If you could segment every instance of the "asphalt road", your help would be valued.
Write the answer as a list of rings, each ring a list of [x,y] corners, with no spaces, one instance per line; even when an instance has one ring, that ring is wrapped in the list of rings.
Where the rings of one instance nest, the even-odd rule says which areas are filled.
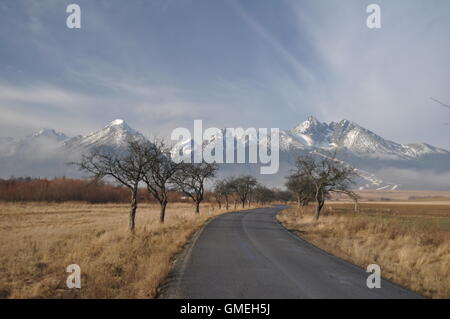
[[[193,239],[183,254],[179,257],[162,290],[160,298],[337,298],[421,298],[416,294],[385,280],[381,281],[381,288],[369,289],[366,285],[366,280],[369,274],[364,270],[329,254],[294,236],[276,221],[275,216],[282,206],[262,208],[249,211],[224,214],[210,221]]]

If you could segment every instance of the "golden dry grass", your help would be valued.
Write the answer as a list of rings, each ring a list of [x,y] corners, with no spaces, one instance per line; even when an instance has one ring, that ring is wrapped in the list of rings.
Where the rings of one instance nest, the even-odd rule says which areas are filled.
[[[169,271],[175,255],[180,252],[190,236],[212,217],[225,212],[207,203],[203,204],[199,217],[194,214],[192,205],[187,203],[168,204],[164,226],[159,223],[159,206],[155,204],[143,204],[138,208],[136,233],[133,237],[127,229],[128,217],[128,205],[123,204],[51,203],[0,203],[0,298],[151,298],[156,295],[158,287]],[[68,289],[65,282],[69,274],[64,271],[69,264],[78,264],[81,269],[82,289]]]
[[[306,207],[303,212],[298,208],[292,206],[280,213],[277,218],[284,226],[296,234],[324,250],[364,268],[373,263],[380,265],[383,277],[428,297],[437,298],[450,298],[450,205],[443,205],[379,203],[366,203],[359,205],[359,211],[355,213],[353,204],[334,203],[330,202],[323,210],[323,215],[317,222],[313,218],[313,206]]]
[[[355,190],[362,200],[379,201],[385,199],[396,201],[408,200],[408,201],[413,199],[418,200],[436,200],[440,198],[444,200],[450,200],[450,191],[441,191],[419,190],[365,190]],[[346,198],[344,194],[343,196],[338,196],[336,197]]]

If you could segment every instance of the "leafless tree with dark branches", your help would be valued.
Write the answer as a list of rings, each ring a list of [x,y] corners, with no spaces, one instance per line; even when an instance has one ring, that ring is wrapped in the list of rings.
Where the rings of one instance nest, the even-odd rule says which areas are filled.
[[[219,208],[221,208],[222,199],[225,203],[226,208],[228,211],[229,207],[229,199],[233,192],[232,186],[230,182],[231,181],[228,177],[228,179],[225,179],[217,181],[214,186],[214,192],[216,199],[217,200],[219,204]]]
[[[209,179],[214,178],[218,169],[218,165],[215,163],[207,163],[204,161],[201,163],[180,163],[179,169],[177,171],[170,180],[176,185],[177,189],[194,201],[195,205],[195,213],[200,213],[200,203],[204,200],[205,182]]]
[[[289,176],[288,175],[285,185],[287,189],[293,193],[297,200],[298,207],[303,207],[307,205],[311,201],[315,199],[315,188],[313,183],[307,175],[297,174],[299,173],[295,173]]]
[[[312,185],[314,193],[314,198],[316,202],[315,218],[319,220],[320,213],[326,198],[332,193],[340,193],[345,194],[356,200],[358,195],[350,190],[350,186],[354,183],[353,180],[356,174],[353,168],[341,162],[335,158],[335,153],[333,155],[316,159],[309,155],[301,156],[297,159],[295,175],[303,176],[309,180]]]
[[[171,179],[176,172],[180,168],[180,164],[175,163],[171,158],[170,147],[169,148],[163,140],[154,140],[149,146],[142,148],[143,155],[147,158],[148,162],[144,173],[142,179],[145,184],[148,191],[152,196],[160,205],[160,222],[164,224],[165,217],[165,213],[168,202],[168,192],[170,189],[171,183]]]
[[[257,183],[257,180],[253,177],[249,175],[245,175],[247,176],[243,176],[236,178],[235,178],[229,183],[231,183],[231,187],[235,192],[238,196],[241,202],[243,208],[245,207],[245,203],[248,199],[250,195],[252,190],[256,187]]]
[[[130,202],[129,227],[131,232],[135,232],[135,218],[138,205],[137,196],[139,185],[147,169],[148,163],[148,158],[142,149],[151,147],[149,142],[141,140],[129,140],[126,151],[122,152],[104,148],[95,148],[88,155],[83,155],[80,163],[73,163],[81,170],[87,172],[95,178],[100,179],[106,177],[110,177],[121,184],[127,187],[130,191],[131,195]]]
[[[275,199],[275,192],[267,187],[263,185],[259,184],[257,184],[253,191],[254,196],[253,197],[253,198],[255,202],[260,204],[261,205],[265,205],[271,202]]]

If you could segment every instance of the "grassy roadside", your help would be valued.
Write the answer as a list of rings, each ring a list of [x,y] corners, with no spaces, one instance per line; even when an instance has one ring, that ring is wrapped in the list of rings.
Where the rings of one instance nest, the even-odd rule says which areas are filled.
[[[359,210],[356,214],[352,204],[331,203],[324,209],[324,213],[318,222],[313,219],[313,206],[302,209],[291,206],[278,214],[277,219],[289,230],[320,248],[364,268],[373,263],[380,265],[383,277],[428,297],[437,298],[450,298],[450,205],[440,205],[404,204],[398,205],[394,203],[378,204],[365,203],[360,205]]]
[[[199,217],[194,214],[192,205],[178,203],[167,206],[165,225],[160,225],[158,220],[159,206],[151,204],[141,205],[138,210],[136,236],[131,236],[127,228],[128,206],[124,204],[50,203],[0,203],[0,298],[151,298],[155,296],[158,287],[170,269],[174,256],[181,251],[186,242],[206,221],[227,211],[217,209],[207,203],[203,205]],[[81,289],[68,289],[65,282],[69,274],[64,271],[69,264],[78,264],[81,269]]]

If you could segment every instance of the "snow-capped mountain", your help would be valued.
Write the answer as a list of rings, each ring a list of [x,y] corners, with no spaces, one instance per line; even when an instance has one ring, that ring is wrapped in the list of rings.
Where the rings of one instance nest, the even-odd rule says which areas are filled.
[[[365,157],[401,159],[416,158],[426,154],[448,154],[448,151],[423,143],[407,144],[403,145],[383,138],[373,132],[345,119],[339,122],[323,123],[311,116],[307,120],[301,123],[289,131],[284,133],[293,140],[289,144],[301,142],[305,147],[314,148],[319,148],[331,150],[346,151]]]
[[[362,127],[356,123],[344,119],[338,122],[324,123],[311,116],[290,130],[280,130],[279,140],[280,150],[280,171],[278,176],[257,176],[269,184],[276,180],[275,185],[282,185],[284,181],[284,176],[288,175],[295,162],[297,156],[303,154],[313,154],[321,156],[336,151],[337,157],[356,168],[359,175],[358,185],[362,188],[385,189],[396,189],[400,187],[416,187],[411,180],[404,182],[406,172],[402,172],[403,176],[397,177],[388,172],[382,170],[386,168],[419,170],[423,171],[429,170],[450,172],[450,152],[425,143],[401,144],[385,139],[371,131]],[[222,175],[250,174],[259,175],[259,168],[248,164],[223,164]],[[212,139],[205,142],[209,149],[213,149],[216,143],[221,143],[225,150],[227,145],[235,145],[242,144],[246,149],[251,141],[246,136],[229,141],[224,129],[222,129],[222,138]],[[182,150],[187,154],[193,144],[193,140],[185,140],[175,145],[174,149],[177,151]],[[259,145],[265,144],[270,146],[270,136],[260,135],[258,141]]]
[[[358,186],[362,188],[383,189],[434,187],[435,186],[423,186],[423,179],[412,178],[405,174],[410,171],[438,174],[450,173],[450,152],[425,143],[401,144],[385,139],[371,131],[360,126],[356,123],[346,120],[338,122],[324,123],[311,116],[290,130],[280,130],[280,172],[275,175],[259,175],[259,164],[222,164],[220,175],[254,174],[263,182],[272,186],[281,186],[292,168],[298,155],[305,154],[315,154],[315,156],[324,156],[334,150],[340,160],[356,168],[359,175]],[[129,139],[146,139],[143,135],[122,120],[114,120],[103,128],[83,136],[68,137],[64,134],[51,129],[45,129],[21,139],[0,137],[0,177],[19,176],[47,177],[60,176],[81,176],[74,168],[65,163],[76,161],[84,154],[94,147],[106,147],[123,150]],[[246,149],[253,140],[246,135],[232,142],[234,146],[240,144]],[[222,138],[211,138],[208,142],[210,149],[217,143],[222,143],[225,151],[227,137]],[[187,151],[193,141],[187,140],[176,144],[174,149]],[[270,142],[270,136],[259,136],[258,144]],[[450,188],[450,181],[446,181],[437,188]],[[225,130],[221,130],[225,137]]]
[[[332,129],[329,124],[319,122],[316,118],[310,116],[307,120],[301,123],[296,126],[290,131],[293,135],[302,140],[304,145],[309,146],[321,147],[325,147],[329,146],[330,142],[329,138],[332,133]]]
[[[362,127],[355,123],[344,119],[339,122],[335,122],[327,123],[319,121],[315,118],[311,116],[305,121],[300,123],[290,130],[280,130],[279,142],[281,151],[304,150],[325,150],[330,151],[345,152],[362,157],[369,157],[383,159],[414,159],[429,154],[450,154],[449,151],[435,147],[425,143],[401,144],[385,139],[371,131]],[[229,137],[225,136],[225,129],[222,130],[223,139],[212,139],[206,142],[207,144],[220,142],[226,145],[226,141]],[[270,144],[270,136],[260,135],[258,142],[261,144]],[[192,141],[183,141],[178,144],[182,149],[188,149]],[[236,139],[236,143],[240,143],[246,145],[249,143],[247,136]]]
[[[21,139],[4,138],[0,138],[0,177],[19,176],[45,177],[64,176],[78,176],[80,175],[73,166],[68,165],[67,163],[75,162],[79,160],[82,154],[86,154],[92,149],[98,147],[106,147],[114,149],[121,149],[125,148],[129,139],[144,138],[142,134],[130,127],[125,121],[117,119],[111,122],[103,128],[92,133],[69,138],[64,134],[51,129],[45,129]]]
[[[68,138],[65,134],[56,131],[52,129],[44,129],[20,139],[16,139],[8,137],[0,139],[1,146],[0,147],[0,157],[4,157],[17,155],[26,156],[41,157],[44,153],[48,153],[53,150],[56,150],[60,145],[60,143]]]
[[[75,151],[86,151],[93,147],[106,146],[116,148],[125,147],[128,140],[131,139],[146,139],[143,135],[129,126],[123,119],[116,119],[103,128],[84,136],[81,135],[65,140],[62,146],[72,152]]]

